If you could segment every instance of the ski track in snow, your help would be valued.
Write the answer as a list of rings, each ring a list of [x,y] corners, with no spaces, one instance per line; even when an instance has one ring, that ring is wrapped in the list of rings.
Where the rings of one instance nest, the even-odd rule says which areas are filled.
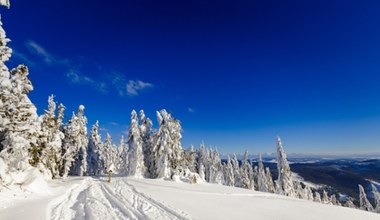
[[[74,186],[64,195],[50,202],[47,214],[47,219],[56,220],[67,220],[71,219],[80,220],[90,220],[97,219],[102,220],[147,219],[191,219],[189,215],[181,211],[177,211],[161,202],[157,201],[146,195],[137,191],[135,187],[129,184],[126,179],[115,179],[111,184],[100,179],[86,178],[82,183]]]

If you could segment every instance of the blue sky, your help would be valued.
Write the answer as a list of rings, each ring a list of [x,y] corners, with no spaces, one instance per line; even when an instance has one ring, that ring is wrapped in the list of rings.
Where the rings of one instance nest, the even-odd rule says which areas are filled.
[[[37,0],[33,1],[12,1],[11,10],[1,9],[2,19],[14,52],[9,66],[13,67],[19,63],[26,63],[30,69],[30,77],[36,89],[30,96],[37,106],[40,114],[46,108],[48,95],[55,94],[57,102],[65,103],[67,118],[81,104],[85,105],[90,126],[98,119],[104,131],[110,132],[118,143],[119,136],[128,128],[131,109],[144,109],[147,115],[156,122],[155,111],[165,108],[182,121],[184,147],[204,141],[206,145],[216,147],[223,153],[242,152],[246,149],[253,153],[273,152],[275,148],[274,137],[280,135],[288,152],[309,153],[363,153],[380,151],[380,32],[380,1],[219,1],[143,1],[115,0],[110,2],[95,0],[68,0],[64,1]]]

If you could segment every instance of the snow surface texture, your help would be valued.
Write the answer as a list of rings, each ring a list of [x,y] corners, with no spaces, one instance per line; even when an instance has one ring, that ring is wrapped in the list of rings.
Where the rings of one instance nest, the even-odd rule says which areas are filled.
[[[75,177],[64,180],[57,180],[49,182],[48,193],[32,193],[15,189],[3,190],[0,194],[0,220],[17,220],[26,219],[31,220],[50,219],[55,220],[78,219],[98,220],[117,219],[256,219],[265,220],[274,219],[293,220],[316,219],[332,220],[341,219],[378,220],[380,215],[355,209],[322,204],[268,193],[264,193],[245,189],[205,183],[199,184],[190,184],[181,182],[165,181],[161,179],[144,179],[115,177],[111,183],[106,182],[106,178]]]

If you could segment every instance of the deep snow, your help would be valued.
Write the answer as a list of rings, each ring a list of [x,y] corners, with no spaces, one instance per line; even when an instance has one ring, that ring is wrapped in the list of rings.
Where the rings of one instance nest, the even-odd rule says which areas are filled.
[[[15,186],[10,189],[4,189],[0,194],[0,220],[11,220],[26,219],[30,220],[51,219],[57,220],[76,219],[98,219],[102,220],[109,219],[258,219],[263,220],[282,219],[286,220],[321,219],[325,220],[348,219],[372,220],[380,219],[380,215],[354,209],[322,204],[271,194],[259,192],[238,188],[205,183],[195,184],[167,181],[159,179],[143,179],[119,177],[114,177],[111,183],[106,182],[106,178],[77,177],[64,180],[49,181],[48,188],[33,193],[21,190],[20,187]]]

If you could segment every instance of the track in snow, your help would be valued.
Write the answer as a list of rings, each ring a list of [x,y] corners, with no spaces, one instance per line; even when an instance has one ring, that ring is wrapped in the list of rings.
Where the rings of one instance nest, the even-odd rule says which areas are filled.
[[[56,220],[67,220],[71,219],[82,220],[82,219],[89,220],[114,220],[118,219],[122,220],[127,219],[191,219],[188,215],[180,211],[175,210],[160,202],[153,199],[152,198],[137,191],[132,185],[128,184],[128,180],[124,178],[115,178],[111,184],[100,179],[88,178],[83,181],[81,185],[77,185],[69,190],[66,194],[52,201],[47,214],[47,219]]]

